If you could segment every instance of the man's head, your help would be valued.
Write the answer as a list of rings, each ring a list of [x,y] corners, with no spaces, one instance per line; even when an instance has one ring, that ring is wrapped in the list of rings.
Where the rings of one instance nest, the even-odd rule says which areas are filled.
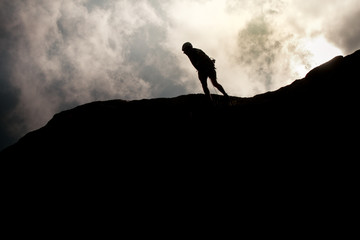
[[[191,43],[189,42],[185,42],[182,47],[182,51],[186,54],[187,53],[193,49],[193,47]]]

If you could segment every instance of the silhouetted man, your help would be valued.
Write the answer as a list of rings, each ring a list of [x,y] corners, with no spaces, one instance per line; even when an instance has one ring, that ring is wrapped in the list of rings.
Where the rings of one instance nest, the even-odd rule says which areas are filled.
[[[228,99],[228,95],[223,88],[217,81],[215,66],[215,60],[213,60],[200,49],[194,48],[190,42],[187,42],[183,44],[182,49],[184,53],[188,56],[192,64],[198,71],[198,77],[202,85],[202,87],[206,97],[211,100],[211,97],[210,92],[207,86],[207,78],[209,77],[214,87],[215,87]]]

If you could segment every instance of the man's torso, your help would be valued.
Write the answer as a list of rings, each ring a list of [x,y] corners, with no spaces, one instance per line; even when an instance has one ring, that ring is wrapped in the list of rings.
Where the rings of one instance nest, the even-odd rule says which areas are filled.
[[[214,64],[210,57],[205,54],[201,49],[193,48],[191,52],[188,55],[189,58],[194,67],[199,71],[204,70],[212,69],[214,68]]]

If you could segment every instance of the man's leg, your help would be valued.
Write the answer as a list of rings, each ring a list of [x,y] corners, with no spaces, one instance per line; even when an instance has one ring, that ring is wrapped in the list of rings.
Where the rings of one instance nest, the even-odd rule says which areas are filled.
[[[208,88],[207,83],[207,79],[208,77],[206,73],[202,72],[199,71],[198,74],[199,79],[201,83],[202,87],[206,97],[211,100],[212,100],[209,89]]]
[[[223,87],[217,82],[216,70],[214,69],[210,71],[209,76],[210,79],[214,87],[216,87],[224,96],[228,97],[228,95],[225,91]]]

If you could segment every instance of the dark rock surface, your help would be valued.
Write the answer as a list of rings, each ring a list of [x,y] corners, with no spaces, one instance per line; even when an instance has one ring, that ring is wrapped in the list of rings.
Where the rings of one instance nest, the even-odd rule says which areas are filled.
[[[356,138],[355,132],[358,104],[357,87],[359,79],[360,50],[346,57],[339,56],[309,72],[304,79],[300,79],[285,87],[249,98],[231,97],[228,102],[221,96],[213,95],[213,104],[208,104],[202,94],[192,94],[169,98],[148,99],[128,101],[116,100],[89,103],[57,114],[43,127],[26,135],[13,145],[1,152],[2,161],[20,161],[20,159],[40,159],[52,162],[58,157],[79,161],[85,158],[94,157],[104,160],[125,161],[166,158],[170,161],[177,158],[193,158],[224,157],[228,159],[229,155],[235,160],[275,152],[287,152],[304,150],[318,152],[329,144],[339,148],[345,139]],[[329,148],[325,153],[330,153],[335,149]]]
[[[231,97],[228,102],[221,96],[213,95],[213,105],[206,102],[203,94],[193,94],[169,98],[147,99],[130,101],[116,100],[89,103],[57,114],[43,127],[27,134],[16,143],[0,153],[1,163],[3,218],[9,223],[23,223],[11,227],[28,226],[27,235],[37,229],[54,233],[64,230],[65,226],[114,226],[119,219],[122,225],[134,234],[143,231],[162,231],[157,225],[171,229],[171,224],[179,221],[199,225],[198,219],[242,219],[257,233],[259,217],[267,226],[279,224],[277,219],[281,219],[281,232],[289,230],[292,234],[309,229],[327,226],[326,232],[334,222],[337,230],[344,223],[347,229],[353,225],[343,213],[353,212],[358,176],[358,89],[360,58],[360,50],[346,57],[339,56],[309,72],[304,79],[300,79],[285,87],[249,98]],[[338,231],[342,237],[344,231]]]
[[[339,56],[310,71],[305,77],[275,91],[257,95],[249,98],[231,96],[228,102],[223,96],[213,95],[213,103],[209,104],[205,99],[203,94],[193,94],[167,98],[148,99],[128,101],[116,100],[93,102],[56,114],[44,127],[27,134],[17,142],[0,153],[1,163],[28,172],[28,170],[49,174],[84,169],[98,170],[102,172],[131,170],[146,173],[157,171],[170,173],[203,169],[208,169],[210,173],[216,170],[220,176],[229,171],[237,171],[256,166],[265,172],[269,169],[293,169],[289,172],[316,169],[326,167],[345,166],[346,162],[358,155],[357,149],[359,100],[357,86],[360,79],[360,50],[345,57]]]

